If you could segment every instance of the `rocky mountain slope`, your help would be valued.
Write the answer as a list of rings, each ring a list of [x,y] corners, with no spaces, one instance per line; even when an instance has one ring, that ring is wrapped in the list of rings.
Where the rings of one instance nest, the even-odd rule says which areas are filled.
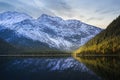
[[[26,50],[37,51],[46,49],[47,50],[52,49],[56,49],[64,51],[70,51],[74,50],[78,48],[82,45],[84,44],[93,37],[100,32],[101,32],[101,29],[94,26],[92,26],[77,20],[63,20],[62,18],[58,17],[53,17],[45,14],[41,15],[38,19],[34,19],[30,16],[24,13],[12,12],[8,11],[0,14],[0,37],[18,48],[23,48]]]

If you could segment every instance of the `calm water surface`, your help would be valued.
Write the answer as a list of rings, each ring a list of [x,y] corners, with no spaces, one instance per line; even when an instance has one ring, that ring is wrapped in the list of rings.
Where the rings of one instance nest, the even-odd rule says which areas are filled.
[[[89,56],[85,57],[80,57],[76,58],[78,61],[84,63],[85,66],[86,64],[87,68],[88,68],[94,72],[95,73],[97,73],[95,74],[99,76],[103,79],[101,80],[120,80],[120,56],[105,56],[107,57],[103,56],[99,56],[93,57],[94,56],[90,57],[92,56]]]
[[[0,66],[0,75],[2,79],[3,80],[100,80],[100,79],[94,72],[89,69],[82,63],[70,57],[66,58],[20,58],[16,57],[18,58],[13,57],[15,58],[5,57],[1,57],[0,60],[1,65]]]
[[[120,66],[117,60],[117,58],[111,58],[111,59],[104,57],[106,58],[75,58],[75,59],[71,57],[57,58],[48,58],[50,57],[42,58],[44,57],[36,58],[30,58],[26,57],[22,58],[18,57],[0,57],[0,80],[108,80],[106,79],[111,80],[120,79],[118,76],[119,76]],[[110,79],[105,77],[107,76],[108,78],[110,75],[114,76]],[[113,69],[114,67],[115,69],[115,70]],[[107,75],[105,76],[102,75]],[[111,69],[112,67],[112,71]]]

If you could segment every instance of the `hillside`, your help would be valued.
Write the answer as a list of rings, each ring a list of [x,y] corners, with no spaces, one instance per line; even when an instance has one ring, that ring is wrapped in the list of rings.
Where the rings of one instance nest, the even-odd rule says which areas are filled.
[[[0,37],[5,40],[9,43],[18,48],[20,48],[24,49],[25,52],[39,52],[47,50],[55,50],[71,52],[71,51],[75,50],[92,38],[97,34],[103,30],[99,28],[82,22],[78,20],[65,20],[59,17],[55,16],[51,16],[44,14],[42,14],[39,18],[35,19],[25,13],[13,12],[9,11],[0,14]]]
[[[15,51],[15,48],[11,45],[2,39],[0,39],[0,54],[7,53],[9,53]]]
[[[84,53],[89,54],[87,53],[92,54],[97,54],[95,53],[99,54],[103,53],[101,54],[112,54],[119,53],[120,49],[120,15],[117,19],[113,20],[113,21],[107,28],[97,35],[92,39],[89,41],[84,45],[74,52],[78,54],[82,53],[86,54]]]

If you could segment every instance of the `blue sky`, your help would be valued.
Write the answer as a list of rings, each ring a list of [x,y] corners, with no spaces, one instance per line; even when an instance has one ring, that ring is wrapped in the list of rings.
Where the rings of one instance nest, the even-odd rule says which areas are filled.
[[[106,28],[109,23],[118,16],[120,15],[120,0],[0,0],[0,13],[7,11],[14,11],[23,12],[28,14],[35,18],[38,18],[42,13],[47,14],[49,15],[62,17],[64,19],[77,19],[83,22],[100,27],[102,28]]]

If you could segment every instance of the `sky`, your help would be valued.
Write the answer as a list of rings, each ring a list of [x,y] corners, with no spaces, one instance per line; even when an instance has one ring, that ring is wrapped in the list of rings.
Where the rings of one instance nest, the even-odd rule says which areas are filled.
[[[53,16],[58,16],[63,18],[64,20],[69,19],[77,19],[81,21],[101,28],[106,28],[113,20],[114,19],[120,15],[120,0],[0,0],[0,13],[8,11],[15,11],[19,12],[26,13],[35,18],[37,18],[42,14],[47,14]]]

